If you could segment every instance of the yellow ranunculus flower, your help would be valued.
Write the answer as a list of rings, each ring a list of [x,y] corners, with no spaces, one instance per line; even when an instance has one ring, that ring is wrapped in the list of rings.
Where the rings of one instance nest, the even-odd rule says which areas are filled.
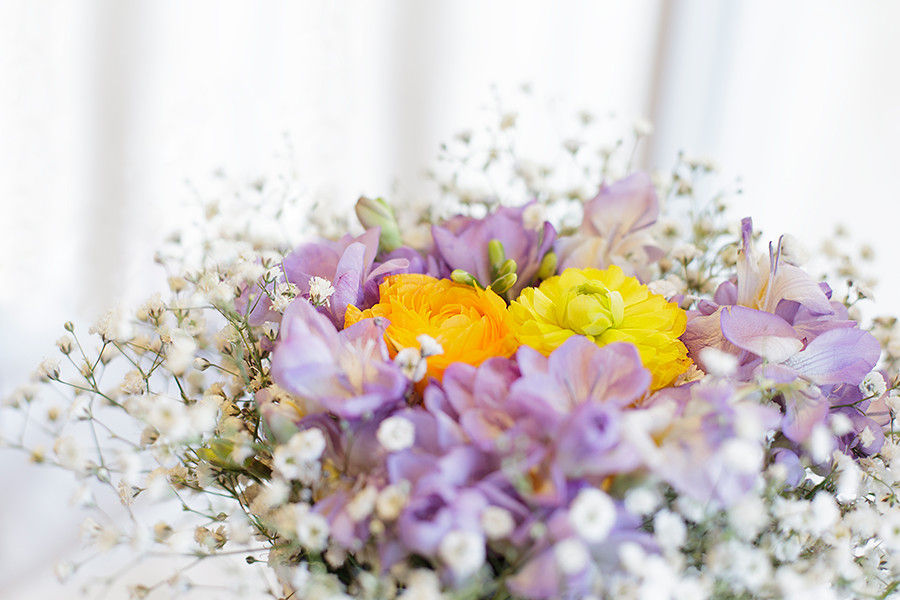
[[[444,370],[453,362],[462,362],[477,366],[492,356],[510,357],[519,346],[514,330],[514,325],[504,300],[494,292],[420,274],[400,274],[386,277],[379,288],[379,302],[371,308],[362,311],[350,305],[345,315],[345,327],[366,318],[385,317],[390,323],[385,332],[385,339],[392,357],[402,348],[419,348],[418,336],[425,333],[435,339],[443,348],[443,353],[427,358],[428,374],[438,379],[442,378]]]
[[[685,332],[687,314],[673,302],[667,302],[663,296],[652,293],[634,277],[625,276],[621,268],[612,266],[604,270],[571,268],[542,282],[538,288],[525,288],[510,308],[521,343],[534,348],[547,355],[573,335],[585,335],[601,346],[614,342],[629,342],[636,345],[644,365],[652,374],[652,390],[668,386],[691,365],[686,348],[678,338]]]

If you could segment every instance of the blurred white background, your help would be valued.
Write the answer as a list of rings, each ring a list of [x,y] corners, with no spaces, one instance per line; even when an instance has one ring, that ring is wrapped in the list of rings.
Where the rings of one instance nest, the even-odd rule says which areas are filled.
[[[751,215],[770,237],[787,230],[813,247],[841,223],[878,252],[880,310],[900,310],[900,275],[894,267],[900,125],[900,3],[856,3],[849,1],[658,1],[619,2],[430,0],[261,3],[230,1],[0,0],[0,394],[24,381],[35,364],[52,353],[65,319],[88,324],[109,305],[136,300],[154,290],[160,279],[151,257],[162,236],[178,221],[178,207],[189,196],[185,179],[203,180],[217,167],[239,177],[265,172],[290,138],[296,165],[309,189],[349,203],[362,193],[385,193],[395,178],[411,176],[436,153],[439,142],[470,124],[488,98],[491,84],[508,88],[530,81],[538,93],[596,112],[648,117],[657,127],[641,166],[669,166],[678,150],[713,157],[727,175],[741,175],[745,191],[734,213]],[[77,548],[77,520],[67,505],[73,480],[45,469],[28,468],[20,455],[0,451],[5,493],[0,498],[0,598],[75,597],[52,581],[52,562]]]

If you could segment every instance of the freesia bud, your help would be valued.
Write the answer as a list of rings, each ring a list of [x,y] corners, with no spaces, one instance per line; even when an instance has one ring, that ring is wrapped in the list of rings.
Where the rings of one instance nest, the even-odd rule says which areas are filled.
[[[477,281],[474,276],[467,272],[461,269],[456,269],[451,272],[450,277],[452,281],[463,284],[473,286],[473,287],[477,286]]]
[[[509,290],[517,282],[517,274],[514,272],[501,276],[494,280],[490,287],[496,294],[503,294]]]
[[[488,255],[491,266],[495,271],[499,271],[504,263],[505,259],[505,250],[502,243],[497,239],[492,239],[488,244]]]
[[[512,259],[508,259],[501,265],[497,272],[497,276],[498,278],[502,277],[511,273],[516,273],[518,268],[516,261]]]
[[[367,229],[375,227],[380,227],[379,250],[382,252],[390,252],[402,245],[401,236],[397,222],[392,209],[383,198],[371,199],[363,196],[356,202],[355,211],[360,222]]]
[[[537,279],[544,280],[556,274],[558,263],[558,259],[555,252],[549,252],[543,257],[538,270]]]

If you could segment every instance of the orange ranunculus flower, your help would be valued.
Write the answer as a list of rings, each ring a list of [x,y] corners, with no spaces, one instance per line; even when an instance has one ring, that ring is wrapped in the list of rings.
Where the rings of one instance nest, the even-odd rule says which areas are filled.
[[[510,357],[518,347],[513,322],[504,300],[494,292],[420,274],[399,274],[386,277],[379,288],[380,301],[371,308],[361,311],[353,306],[348,307],[345,317],[345,327],[366,318],[385,317],[390,323],[384,336],[392,357],[402,348],[419,348],[418,336],[425,333],[435,339],[443,348],[443,353],[427,357],[428,375],[440,380],[445,369],[453,362],[462,362],[477,366],[492,356]]]

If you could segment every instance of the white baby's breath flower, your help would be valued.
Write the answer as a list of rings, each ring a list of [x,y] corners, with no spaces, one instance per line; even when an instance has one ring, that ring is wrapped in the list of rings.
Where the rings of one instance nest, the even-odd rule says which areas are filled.
[[[60,465],[67,469],[78,472],[84,468],[85,462],[85,455],[82,447],[73,436],[61,436],[55,440],[53,448],[55,454]]]
[[[167,349],[166,356],[166,365],[172,373],[178,376],[183,375],[185,372],[193,363],[197,346],[196,340],[190,335],[180,330],[177,330],[171,334],[171,343]]]
[[[116,468],[119,472],[123,482],[129,485],[137,485],[140,481],[142,463],[140,457],[136,451],[123,449],[116,454],[115,463]]]
[[[641,546],[635,542],[625,542],[619,546],[618,551],[619,558],[624,568],[629,572],[636,575],[641,575],[646,568],[646,554]]]
[[[287,444],[277,447],[273,455],[273,465],[276,471],[289,480],[308,480],[311,468],[313,473],[318,473],[317,462],[326,448],[326,441],[321,429],[314,427],[299,432],[293,435]]]
[[[678,294],[684,293],[685,289],[685,282],[675,275],[670,275],[665,278],[654,280],[648,283],[647,286],[650,292],[661,295],[667,299],[669,299]]]
[[[590,543],[602,542],[606,538],[615,522],[616,512],[614,503],[607,494],[596,488],[586,488],[581,490],[572,503],[569,510],[569,519],[575,531],[586,541]]]
[[[326,441],[322,430],[316,427],[312,427],[299,432],[292,437],[288,444],[300,460],[307,461],[314,461],[320,458],[326,447]]]
[[[526,206],[522,213],[523,225],[528,229],[533,230],[537,230],[541,228],[546,220],[546,211],[544,206],[538,202],[533,202]]]
[[[458,530],[446,533],[439,546],[439,554],[444,563],[449,567],[457,578],[465,578],[475,573],[483,565],[486,556],[485,541],[481,535],[475,532]]]
[[[357,493],[347,505],[347,515],[355,522],[359,522],[371,515],[375,507],[378,496],[378,489],[370,485]]]
[[[122,307],[116,307],[105,313],[93,326],[89,328],[89,333],[95,333],[100,335],[105,341],[124,342],[129,341],[133,335],[133,327],[130,317]]]
[[[810,510],[807,522],[806,530],[817,536],[830,529],[840,517],[840,511],[831,494],[824,491],[819,491],[814,497],[809,506]]]
[[[869,372],[859,385],[859,388],[864,397],[880,397],[887,391],[887,384],[882,374],[877,371]]]
[[[554,556],[557,566],[563,574],[570,576],[583,572],[590,562],[590,554],[586,545],[582,540],[572,537],[559,542],[554,547]]]
[[[299,293],[299,290],[295,284],[291,283],[280,283],[276,288],[276,290],[272,300],[273,309],[278,312],[283,312],[287,307]]]
[[[715,348],[710,347],[701,350],[700,357],[708,373],[715,376],[722,377],[726,377],[732,375],[736,370],[738,362],[736,357],[731,354]]]
[[[674,249],[671,254],[672,258],[680,262],[689,262],[699,255],[700,255],[700,250],[695,245],[688,243],[679,246]]]
[[[146,417],[147,422],[151,425],[161,434],[174,441],[183,439],[190,433],[190,423],[185,405],[181,402],[172,398],[161,396],[154,396],[149,406]],[[151,399],[148,395],[142,398]]]
[[[189,407],[188,414],[191,429],[195,435],[207,434],[213,431],[217,425],[218,419],[219,403],[207,397],[205,397]]]
[[[404,592],[398,598],[398,600],[443,600],[444,596],[441,592],[441,585],[437,574],[433,571],[429,569],[415,569],[407,578]]]
[[[878,535],[888,549],[894,552],[900,552],[900,511],[892,511],[881,517],[878,529]]]
[[[674,506],[681,516],[690,521],[697,523],[701,522],[706,518],[709,507],[708,503],[702,502],[690,496],[684,495],[680,495],[675,501]]]
[[[836,465],[836,472],[837,474],[835,499],[842,503],[848,503],[853,501],[858,496],[862,473],[857,462],[845,453],[836,450],[833,455]]]
[[[384,521],[392,521],[399,517],[400,513],[407,503],[408,495],[403,486],[397,484],[393,484],[382,489],[377,498],[375,507],[377,516]]]
[[[330,280],[317,276],[312,276],[309,281],[309,299],[311,304],[318,307],[330,305],[330,297],[334,294],[335,290]]]
[[[497,540],[505,538],[513,532],[515,526],[515,522],[511,513],[507,510],[501,507],[495,506],[488,506],[482,513],[480,519],[481,526],[489,540]]]
[[[69,334],[65,334],[57,340],[56,344],[61,353],[67,355],[71,353],[74,347],[74,339]]]
[[[60,364],[58,360],[49,358],[42,361],[38,367],[35,373],[36,378],[42,381],[47,381],[59,378],[60,372]]]
[[[765,505],[758,496],[748,494],[738,502],[730,507],[727,513],[730,525],[740,538],[747,541],[752,541],[768,523],[768,516]]]
[[[829,417],[829,423],[832,433],[836,436],[842,436],[852,431],[853,429],[853,424],[850,418],[845,415],[846,414],[834,412]]]
[[[400,349],[394,358],[394,362],[400,369],[407,378],[414,382],[420,381],[425,377],[427,370],[427,363],[419,349],[408,347]]]
[[[671,550],[676,549],[685,543],[687,534],[687,529],[683,520],[676,514],[668,510],[661,510],[653,518],[654,536],[658,543],[663,547]]]
[[[751,441],[739,438],[734,438],[726,441],[722,446],[720,450],[723,459],[728,466],[741,473],[752,473],[758,471],[762,466],[763,457],[764,459],[762,448],[757,444]]]
[[[328,522],[325,517],[317,513],[309,511],[306,505],[304,510],[298,510],[296,516],[297,538],[300,544],[312,552],[320,552],[325,549],[329,533],[329,527]]]
[[[630,489],[625,495],[624,502],[625,509],[630,513],[637,516],[642,516],[652,513],[659,505],[662,499],[657,491],[645,486]]]
[[[119,388],[123,394],[136,395],[142,394],[146,389],[144,377],[140,371],[136,369],[133,369],[125,374]]]
[[[900,394],[896,390],[892,390],[888,395],[885,402],[889,410],[896,415],[900,415]]]
[[[874,433],[867,424],[858,435],[860,442],[864,447],[869,446],[874,442],[876,438]]]
[[[807,442],[811,456],[816,463],[823,463],[830,457],[835,444],[834,435],[823,425],[819,424],[813,428],[809,439]]]
[[[401,451],[412,446],[415,441],[415,427],[412,422],[405,418],[400,416],[391,416],[380,423],[376,435],[378,441],[384,448],[391,452]]]
[[[444,350],[440,343],[432,337],[426,334],[421,334],[416,338],[420,345],[420,353],[423,358],[443,354]]]

